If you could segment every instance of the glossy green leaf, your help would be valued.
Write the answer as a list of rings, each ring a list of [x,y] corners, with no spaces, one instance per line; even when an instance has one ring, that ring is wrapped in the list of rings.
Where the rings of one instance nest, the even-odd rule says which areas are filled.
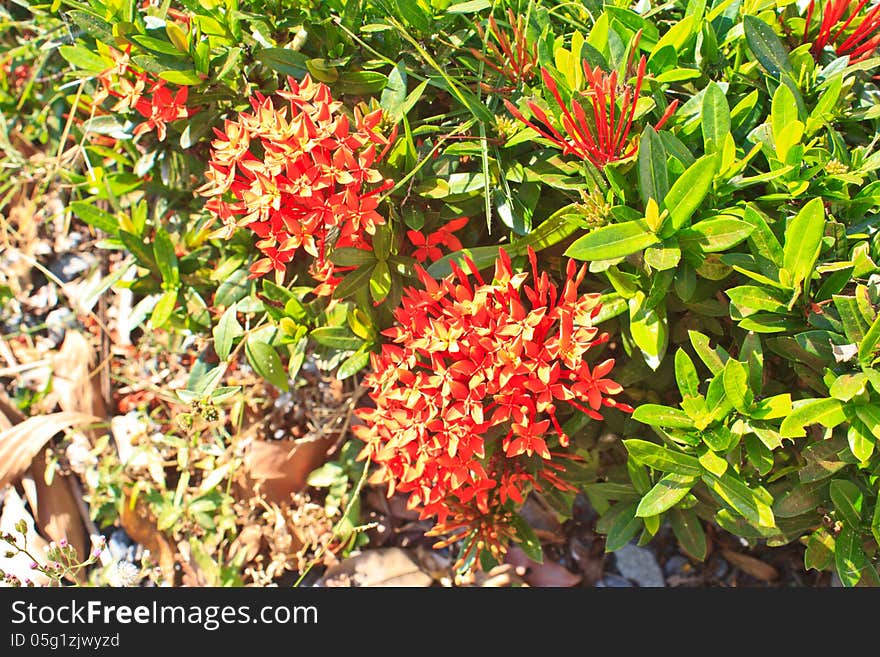
[[[836,479],[830,482],[829,491],[831,499],[839,518],[854,528],[860,527],[861,523],[861,517],[864,500],[863,494],[860,488],[855,484],[850,481],[840,479]]]
[[[363,340],[353,335],[347,328],[341,327],[320,327],[311,331],[310,335],[316,342],[324,346],[339,350],[356,350],[363,344]]]
[[[682,548],[696,560],[701,561],[705,559],[707,551],[707,544],[705,532],[698,516],[691,509],[673,509],[669,516],[672,529]]]
[[[644,293],[638,292],[629,300],[630,318],[630,333],[634,341],[639,348],[646,363],[651,369],[656,370],[660,365],[664,357],[668,344],[668,328],[664,304],[653,307],[646,307]]]
[[[512,525],[515,532],[517,544],[530,559],[538,563],[543,563],[543,552],[541,542],[529,524],[518,514],[513,515]]]
[[[281,359],[274,347],[264,342],[248,338],[245,344],[245,353],[248,361],[257,374],[276,387],[286,391],[289,389],[288,376],[284,369]]]
[[[235,338],[241,336],[244,332],[236,317],[237,313],[236,306],[233,304],[226,309],[222,315],[217,325],[213,328],[214,345],[214,349],[221,361],[227,361]]]
[[[685,413],[678,409],[666,406],[654,404],[642,404],[635,409],[632,418],[645,424],[667,428],[681,428],[685,429],[694,428],[694,424],[690,417]]]
[[[639,462],[647,466],[663,472],[673,473],[688,476],[699,476],[703,471],[697,458],[666,448],[654,443],[638,439],[623,440],[628,453]]]
[[[86,223],[96,228],[112,235],[118,234],[120,230],[119,221],[111,214],[95,207],[91,203],[80,201],[76,201],[71,203],[69,207],[77,217]]]
[[[639,143],[638,164],[639,188],[643,202],[647,203],[648,199],[652,198],[659,204],[666,196],[669,189],[668,175],[666,162],[667,156],[664,144],[652,126],[647,126],[643,132]]]
[[[720,150],[727,136],[730,132],[730,109],[723,90],[713,80],[706,88],[702,100],[701,125],[704,144],[704,152],[708,154]]]
[[[631,221],[623,223],[607,225],[593,230],[589,233],[575,241],[565,252],[566,256],[582,261],[609,260],[623,257],[637,252],[660,241],[658,237],[648,229],[646,224],[642,221]]]
[[[821,424],[826,427],[833,427],[847,420],[841,403],[838,399],[827,398],[823,399],[812,399],[801,402],[783,422],[780,427],[780,434],[784,437],[793,438],[805,436],[804,426],[815,424]]]
[[[699,396],[699,387],[700,381],[695,367],[692,361],[683,348],[679,348],[675,355],[675,371],[677,383],[682,396],[686,397],[688,396],[695,397]]]
[[[612,517],[607,526],[605,552],[612,552],[621,548],[633,538],[643,526],[643,520],[635,516],[636,504],[617,503],[606,515]]]
[[[178,265],[178,261],[173,244],[168,233],[165,229],[161,227],[157,229],[153,245],[153,254],[163,280],[163,286],[167,289],[174,289],[178,287],[180,283]]]
[[[754,400],[754,396],[748,386],[748,372],[746,366],[738,361],[730,358],[725,365],[723,372],[723,381],[725,393],[735,409],[740,412],[747,415],[751,410]]]
[[[636,511],[636,516],[645,517],[659,515],[676,505],[691,489],[697,481],[697,476],[688,476],[671,473],[662,477],[653,488],[644,495],[639,504]]]
[[[814,267],[822,246],[822,238],[825,227],[825,212],[822,198],[815,198],[806,204],[789,224],[785,232],[785,240],[783,256],[783,268],[789,273],[791,286],[797,288],[802,281],[807,280],[812,276]]]
[[[764,68],[774,77],[779,78],[781,73],[793,74],[793,69],[787,52],[772,27],[756,16],[746,15],[743,20],[744,32],[749,48]]]
[[[719,153],[713,153],[702,157],[692,164],[673,184],[663,201],[663,207],[669,211],[671,226],[675,231],[684,226],[691,218],[710,190],[719,162]]]
[[[713,253],[725,251],[746,240],[754,230],[754,226],[747,222],[736,219],[724,217],[720,218],[703,220],[686,229],[679,231],[678,236],[679,243],[682,249],[689,250],[700,253]]]
[[[775,527],[775,519],[771,507],[772,499],[767,492],[760,487],[751,488],[737,476],[729,470],[720,477],[705,471],[702,478],[707,487],[739,514],[751,523],[759,527]]]

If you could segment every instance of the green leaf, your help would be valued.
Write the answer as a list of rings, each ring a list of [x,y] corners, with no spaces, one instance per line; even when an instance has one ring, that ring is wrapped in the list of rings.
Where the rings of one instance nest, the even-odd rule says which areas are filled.
[[[383,90],[380,99],[380,105],[385,111],[392,122],[397,123],[402,120],[404,114],[403,109],[407,93],[407,78],[405,62],[399,61],[389,74],[386,86]]]
[[[638,292],[629,300],[630,320],[630,333],[634,341],[639,348],[646,363],[652,370],[657,370],[663,360],[668,344],[668,329],[666,317],[665,305],[661,304],[655,307],[646,307],[644,293]]]
[[[764,68],[774,77],[778,79],[781,73],[793,74],[793,69],[787,52],[772,28],[758,17],[746,15],[743,20],[744,30],[747,43],[750,49]]]
[[[698,459],[692,456],[686,455],[647,441],[636,439],[623,440],[628,453],[639,462],[656,470],[688,476],[699,476],[703,471]]]
[[[289,390],[288,376],[284,369],[280,356],[272,346],[264,342],[249,338],[245,344],[245,353],[248,361],[257,374],[276,387],[285,391]]]
[[[221,361],[226,361],[229,356],[233,342],[235,337],[241,336],[244,332],[237,319],[237,311],[234,303],[225,310],[213,332],[214,340],[214,349]]]
[[[834,554],[835,542],[833,537],[823,528],[812,533],[808,539],[804,557],[804,567],[807,569],[814,569],[821,572],[828,568],[834,560]]]
[[[746,453],[749,461],[761,476],[765,476],[772,470],[774,463],[773,453],[755,436],[750,434],[744,437],[744,442],[746,449]]]
[[[839,518],[854,528],[859,528],[862,520],[861,517],[864,499],[861,489],[855,484],[850,481],[840,479],[836,479],[831,481],[829,488],[830,497]]]
[[[605,551],[610,552],[616,551],[625,545],[636,535],[643,525],[642,519],[635,516],[636,503],[629,504],[619,503],[606,513],[603,518],[610,516],[610,521],[607,526],[607,533]]]
[[[871,326],[860,310],[858,300],[852,296],[845,296],[834,294],[832,298],[841,320],[843,326],[844,332],[851,343],[860,345],[860,353],[865,341],[866,334],[870,331]],[[880,328],[878,328],[878,336],[880,336]],[[860,354],[860,360],[865,361]],[[873,350],[869,344],[869,351]]]
[[[201,84],[202,80],[201,76],[194,70],[169,70],[159,73],[160,78],[173,84],[184,86],[193,86]]]
[[[780,293],[770,288],[746,285],[732,288],[724,291],[730,298],[733,307],[731,314],[732,319],[741,319],[755,314],[759,312],[766,312],[787,314],[788,310],[787,303]]]
[[[101,18],[97,15],[87,11],[78,10],[66,11],[66,16],[77,24],[85,33],[99,41],[109,44],[114,44],[113,26]]]
[[[178,265],[178,261],[173,244],[167,231],[163,228],[159,227],[156,232],[153,245],[153,253],[162,278],[165,289],[176,289],[180,284]]]
[[[371,264],[376,262],[376,258],[374,252],[363,249],[349,247],[334,249],[330,255],[330,259],[333,264],[344,267],[354,266],[358,266],[366,264]]]
[[[693,420],[685,413],[678,409],[666,406],[653,404],[643,404],[635,409],[632,418],[645,424],[667,428],[678,428],[687,429],[694,428]]]
[[[766,491],[759,487],[752,489],[728,469],[721,477],[705,471],[701,478],[712,492],[725,502],[735,511],[755,526],[771,528],[775,526],[775,519],[771,507],[772,499]]]
[[[787,416],[791,413],[792,409],[791,397],[789,393],[785,393],[762,399],[752,407],[749,416],[754,419],[765,420],[783,418]]]
[[[120,228],[118,220],[111,214],[94,207],[91,203],[80,201],[70,203],[70,208],[76,216],[86,223],[96,228],[112,235],[118,235]]]
[[[460,267],[466,267],[465,261],[465,257],[470,257],[479,269],[484,269],[493,266],[498,256],[499,246],[481,246],[483,247],[465,248],[461,250],[447,255],[431,264],[427,269],[428,273],[433,277],[437,279],[444,277],[452,273],[451,262],[455,262]],[[519,254],[516,250],[505,249],[511,256]]]
[[[868,430],[880,441],[880,406],[871,404],[855,405],[855,411],[857,416],[865,425]]]
[[[638,163],[639,188],[643,202],[647,203],[648,199],[652,198],[658,203],[666,197],[669,189],[668,175],[666,162],[667,156],[665,148],[654,128],[649,125],[644,129],[639,144]]]
[[[300,52],[285,48],[265,48],[257,52],[254,56],[257,61],[266,66],[280,73],[298,78],[302,77],[308,70],[307,65],[308,58]]]
[[[701,112],[701,125],[704,143],[704,152],[710,154],[720,150],[727,136],[730,132],[730,109],[724,93],[718,84],[713,81],[706,87],[703,97]]]
[[[688,333],[690,340],[697,354],[703,362],[713,374],[721,372],[728,357],[727,353],[720,346],[713,350],[710,346],[710,341],[707,336],[697,331],[689,330]]]
[[[699,158],[676,180],[663,200],[663,207],[669,211],[672,229],[677,230],[686,224],[709,192],[717,169],[720,156],[717,152]]]
[[[880,312],[871,325],[859,347],[859,360],[868,365],[872,362],[877,345],[880,340]]]
[[[388,82],[388,77],[377,71],[345,71],[340,74],[333,87],[344,94],[361,95],[373,94],[382,91]]]
[[[780,138],[783,132],[796,122],[798,121],[798,111],[796,101],[794,95],[787,85],[781,84],[777,88],[773,96],[771,106],[771,130],[774,142],[778,146]],[[780,159],[784,160],[784,155],[780,154]]]
[[[311,331],[310,336],[317,342],[322,345],[339,350],[356,350],[363,344],[363,340],[355,336],[346,327],[320,327]]]
[[[679,348],[675,355],[675,369],[676,379],[680,391],[683,397],[698,397],[700,380],[693,362],[683,349]]]
[[[616,224],[612,224],[595,229],[577,240],[566,250],[565,255],[578,260],[588,261],[617,259],[637,252],[660,241],[658,237],[648,229],[644,221],[639,220]]]
[[[696,560],[701,561],[705,559],[707,551],[706,536],[698,516],[691,509],[672,509],[669,518],[673,531],[682,548]]]
[[[788,492],[776,500],[773,505],[774,514],[780,518],[792,518],[807,513],[815,512],[816,508],[828,502],[825,482],[797,484]]]
[[[530,559],[538,563],[543,563],[543,552],[541,543],[531,526],[518,514],[514,514],[511,524],[515,532],[517,544]]]
[[[79,45],[62,45],[57,49],[65,60],[78,69],[91,73],[100,73],[109,68],[112,64],[107,60],[83,46]]]
[[[734,359],[729,359],[725,365],[723,372],[723,381],[725,393],[735,409],[741,413],[748,415],[754,401],[754,397],[748,385],[748,372],[746,366]]]
[[[822,238],[825,227],[825,212],[822,198],[815,198],[806,204],[797,215],[789,224],[785,232],[785,242],[783,256],[783,268],[789,273],[791,286],[797,288],[802,281],[807,280],[812,276],[814,267],[822,246]]]
[[[369,287],[371,295],[374,301],[378,303],[384,300],[390,291],[392,283],[391,274],[388,263],[384,261],[380,261],[376,265],[373,270],[369,283]]]
[[[778,269],[783,263],[783,250],[776,236],[770,228],[762,215],[751,206],[747,204],[743,217],[746,222],[751,224],[754,228],[748,239],[750,249],[754,255],[761,272],[766,276],[772,279],[777,277]]]
[[[658,515],[675,506],[691,489],[697,481],[697,476],[686,476],[672,473],[664,476],[657,483],[641,500],[636,511],[636,516],[643,517]]]
[[[491,0],[468,0],[470,1],[457,3],[448,7],[445,12],[448,14],[463,14],[476,13],[492,6]]]
[[[686,229],[679,231],[678,235],[679,243],[682,249],[705,253],[714,253],[724,251],[747,239],[754,230],[754,226],[747,222],[731,218],[715,218],[701,221]]]
[[[863,570],[871,567],[862,549],[859,536],[854,529],[845,525],[835,540],[835,565],[839,578],[845,587],[855,587],[861,579]]]
[[[337,371],[337,379],[343,380],[357,373],[369,364],[369,352],[362,347],[357,351],[341,363]]]
[[[785,438],[805,437],[804,425],[821,424],[826,427],[831,428],[847,420],[842,406],[840,400],[829,398],[823,399],[816,399],[802,400],[788,417],[784,419],[780,427],[780,435]]]
[[[839,376],[829,388],[829,394],[834,398],[844,402],[850,401],[854,397],[864,392],[866,388],[868,380],[866,374],[860,372],[853,374],[844,374]]]
[[[354,294],[362,287],[369,284],[374,270],[374,264],[366,264],[347,274],[333,292],[333,298],[345,298]]]
[[[873,453],[875,448],[875,439],[862,421],[851,417],[850,422],[850,426],[847,432],[847,438],[849,447],[852,454],[861,462],[867,461]]]
[[[169,319],[176,305],[178,294],[176,288],[165,292],[160,298],[158,302],[153,309],[150,320],[151,327],[155,329],[162,327]]]

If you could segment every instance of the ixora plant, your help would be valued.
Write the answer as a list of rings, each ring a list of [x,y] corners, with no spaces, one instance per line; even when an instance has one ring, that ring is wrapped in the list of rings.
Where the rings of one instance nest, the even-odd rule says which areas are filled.
[[[145,3],[61,0],[75,39],[58,47],[76,94],[59,99],[84,165],[65,174],[74,215],[100,232],[103,246],[122,252],[126,269],[116,277],[138,298],[136,321],[155,331],[205,338],[183,396],[199,405],[243,394],[229,378],[240,355],[275,388],[289,389],[308,353],[341,378],[358,377],[369,401],[359,404],[355,442],[375,481],[406,496],[443,545],[454,545],[462,568],[489,567],[515,542],[539,560],[540,543],[518,512],[529,492],[540,492],[564,517],[577,493],[589,498],[610,552],[634,540],[644,545],[669,526],[688,555],[702,561],[710,551],[709,523],[754,545],[802,545],[806,569],[834,570],[845,585],[880,585],[880,220],[880,5],[862,0],[739,2],[724,0],[556,3],[539,0],[280,2],[225,0]],[[0,81],[0,108],[12,103],[6,89],[23,86],[11,69]]]

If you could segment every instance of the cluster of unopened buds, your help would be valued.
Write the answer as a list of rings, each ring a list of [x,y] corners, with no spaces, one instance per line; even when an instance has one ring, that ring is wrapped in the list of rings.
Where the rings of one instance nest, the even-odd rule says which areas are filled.
[[[570,261],[561,293],[545,272],[539,274],[535,253],[530,249],[533,285],[526,285],[529,273],[515,273],[506,251],[500,250],[492,281],[485,281],[474,263],[466,259],[467,273],[452,262],[453,274],[438,282],[417,266],[422,289],[408,288],[395,315],[396,325],[384,333],[392,340],[371,356],[373,370],[364,380],[375,406],[357,411],[364,423],[354,431],[365,444],[360,456],[380,465],[372,481],[387,484],[389,497],[396,491],[408,493],[408,506],[419,511],[422,518],[437,518],[431,534],[447,536],[439,545],[467,538],[474,553],[486,549],[498,557],[515,536],[514,509],[531,489],[542,490],[545,485],[568,492],[574,489],[564,478],[565,464],[578,456],[569,450],[569,440],[557,415],[575,410],[599,420],[603,406],[630,412],[632,408],[614,398],[623,388],[608,377],[615,361],[608,359],[591,366],[584,356],[609,338],[592,324],[600,308],[599,295],[577,293],[587,270]]]
[[[147,72],[135,72],[131,70],[129,52],[122,53],[115,50],[110,51],[115,64],[97,77],[102,87],[96,94],[94,100],[96,104],[109,97],[117,98],[116,102],[111,109],[112,113],[136,111],[144,120],[133,129],[133,135],[142,135],[155,130],[159,141],[164,141],[167,136],[167,127],[169,123],[192,116],[199,110],[187,106],[188,86],[181,86],[174,92],[165,80],[154,78]]]
[[[197,191],[211,198],[205,206],[223,225],[211,236],[229,238],[240,227],[246,227],[258,236],[257,246],[264,256],[249,268],[253,278],[273,272],[279,282],[284,279],[286,268],[300,248],[313,257],[312,276],[325,284],[320,291],[332,293],[335,269],[326,257],[328,249],[346,247],[370,250],[370,237],[385,220],[377,210],[380,194],[393,184],[376,169],[396,135],[384,136],[379,129],[384,117],[381,108],[363,115],[356,107],[352,118],[343,110],[341,102],[334,100],[327,86],[306,76],[300,81],[288,77],[288,89],[278,90],[272,98],[257,94],[251,101],[253,112],[243,112],[234,120],[227,120],[212,144],[206,184]]]

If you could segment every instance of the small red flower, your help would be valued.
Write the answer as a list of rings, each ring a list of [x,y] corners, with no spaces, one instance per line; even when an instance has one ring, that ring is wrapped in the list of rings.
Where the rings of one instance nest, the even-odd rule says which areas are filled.
[[[867,12],[862,12],[869,4],[870,0],[828,0],[821,4],[818,14],[822,18],[811,51],[816,58],[827,46],[832,46],[838,56],[848,56],[852,64],[871,57],[880,45],[880,5],[874,4]],[[803,39],[804,43],[809,42],[809,34],[816,8],[815,0],[811,0],[808,6]]]
[[[461,242],[453,233],[464,227],[468,221],[468,217],[460,217],[445,224],[438,229],[426,236],[418,231],[410,230],[406,232],[411,245],[415,247],[412,255],[420,264],[427,260],[435,261],[443,257],[443,251],[438,247],[443,246],[450,251],[458,251],[462,249]]]
[[[597,294],[578,295],[577,289],[587,271],[569,262],[566,283],[560,291],[545,273],[538,274],[535,252],[530,250],[533,284],[527,286],[528,273],[514,273],[507,252],[500,250],[492,282],[486,282],[472,261],[467,260],[468,274],[452,262],[453,274],[437,282],[420,267],[416,267],[423,289],[408,288],[395,315],[396,325],[383,333],[393,341],[371,356],[373,371],[364,382],[376,407],[357,410],[365,424],[354,430],[365,446],[361,454],[379,465],[374,481],[387,483],[389,495],[398,490],[409,494],[409,508],[418,509],[422,518],[436,517],[433,534],[478,535],[484,546],[496,553],[510,537],[511,504],[522,503],[529,488],[551,487],[572,490],[564,478],[565,462],[577,456],[562,450],[570,443],[557,416],[567,406],[598,418],[601,407],[631,408],[613,399],[623,389],[607,377],[614,363],[608,359],[591,368],[583,359],[589,350],[609,339],[592,324],[600,308]]]
[[[165,140],[167,131],[167,123],[189,117],[192,111],[186,106],[188,94],[188,87],[184,86],[179,88],[176,93],[172,93],[162,79],[153,84],[148,93],[153,95],[149,98],[142,96],[133,107],[147,120],[135,127],[133,134],[138,136],[156,129],[159,142]]]
[[[635,85],[624,84],[618,80],[616,72],[608,73],[597,67],[591,68],[585,59],[582,64],[588,87],[586,92],[576,92],[568,104],[563,100],[555,81],[545,68],[540,69],[544,85],[553,97],[561,112],[560,119],[551,118],[538,104],[531,100],[526,103],[532,114],[544,127],[529,120],[509,101],[505,99],[505,105],[512,115],[561,149],[564,154],[572,154],[589,161],[600,168],[610,163],[630,157],[636,152],[638,146],[629,144],[629,137],[646,69],[646,59],[642,55],[637,68]],[[674,100],[654,127],[659,130],[671,116],[679,102]]]

